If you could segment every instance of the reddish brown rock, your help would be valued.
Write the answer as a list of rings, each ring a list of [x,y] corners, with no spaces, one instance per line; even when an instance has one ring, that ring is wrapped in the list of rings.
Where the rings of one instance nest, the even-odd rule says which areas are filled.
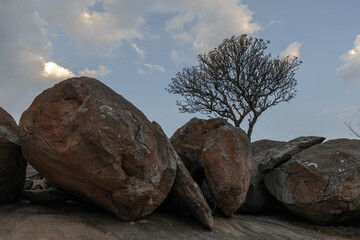
[[[323,144],[317,145],[303,151],[295,156],[289,161],[272,170],[264,176],[265,186],[282,204],[295,213],[314,222],[324,224],[350,222],[360,218],[360,140],[337,139],[329,141]]]
[[[183,163],[178,156],[177,160],[177,164],[178,164],[176,176],[172,189],[168,197],[178,206],[183,210],[187,212],[194,217],[210,230],[213,228],[214,221],[209,207],[198,185],[193,179]]]
[[[53,183],[70,193],[102,207],[113,213],[119,218],[125,220],[130,220],[147,215],[160,205],[167,196],[173,183],[176,172],[176,161],[171,153],[172,147],[167,138],[157,125],[150,122],[143,113],[122,97],[96,79],[82,77],[68,79],[45,91],[37,97],[29,108],[23,114],[20,121],[20,136],[23,148],[23,153],[32,166]]]
[[[0,202],[9,201],[14,201],[19,200],[23,186],[25,182],[25,178],[26,162],[23,157],[21,151],[18,135],[18,127],[14,119],[5,110],[0,107]]]
[[[244,203],[250,182],[252,169],[250,143],[248,138],[244,132],[239,128],[235,128],[224,120],[218,119],[203,120],[194,118],[181,128],[177,130],[171,139],[171,142],[191,174],[198,184],[202,184],[205,177],[209,185],[215,204],[226,216],[232,216],[239,207]]]

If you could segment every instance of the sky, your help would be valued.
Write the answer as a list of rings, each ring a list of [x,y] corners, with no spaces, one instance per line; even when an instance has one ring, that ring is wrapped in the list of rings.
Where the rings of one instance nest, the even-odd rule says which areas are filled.
[[[295,76],[298,81],[297,96],[288,103],[282,103],[264,112],[255,125],[252,140],[266,139],[287,140],[301,136],[317,135],[328,139],[341,138],[355,138],[344,123],[351,123],[354,127],[360,120],[360,29],[358,25],[360,21],[360,1],[354,0],[211,0],[68,0],[0,0],[0,106],[10,113],[17,122],[36,96],[44,90],[65,79],[76,76],[90,76],[98,79],[131,102],[145,114],[149,120],[159,122],[168,137],[193,117],[208,118],[204,115],[179,113],[175,100],[181,100],[181,96],[169,94],[165,89],[178,72],[187,67],[197,65],[197,55],[211,50],[227,38],[245,33],[251,36],[271,41],[268,50],[273,56],[297,56],[303,62]],[[245,123],[241,128],[248,129]]]

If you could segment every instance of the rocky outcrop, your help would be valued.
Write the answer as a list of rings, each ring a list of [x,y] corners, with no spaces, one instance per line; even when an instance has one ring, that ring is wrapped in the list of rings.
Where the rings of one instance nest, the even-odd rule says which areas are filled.
[[[125,220],[132,220],[149,214],[161,204],[167,196],[173,184],[176,172],[176,160],[172,154],[172,147],[164,133],[160,130],[158,125],[150,122],[135,106],[96,79],[81,77],[66,80],[57,84],[36,97],[29,109],[24,112],[20,121],[20,136],[25,157],[35,169],[57,186],[71,194],[98,205],[114,214],[119,218]]]
[[[169,197],[179,208],[188,213],[194,217],[210,230],[213,228],[214,222],[210,209],[198,185],[192,178],[190,174],[183,163],[178,156],[177,160],[177,164],[178,164],[176,176],[172,189],[169,195]]]
[[[334,223],[341,223],[360,218],[360,140],[337,139],[329,141],[323,144],[314,146],[296,155],[289,161],[272,170],[265,175],[265,184],[267,188],[282,204],[295,213],[314,222],[323,224]]]
[[[201,185],[205,177],[210,189],[216,206],[227,216],[232,216],[239,207],[244,203],[250,182],[252,168],[250,142],[247,136],[240,128],[236,128],[232,126],[224,120],[218,119],[203,120],[194,118],[181,128],[175,132],[171,139],[172,144],[193,177],[197,183]]]
[[[261,239],[282,240],[286,239],[297,240],[311,239],[322,240],[358,239],[360,232],[359,227],[342,227],[338,230],[342,234],[330,235],[338,232],[334,228],[321,226],[315,227],[304,224],[300,225],[295,222],[287,221],[268,216],[237,215],[230,219],[228,218],[215,217],[214,231],[208,231],[191,219],[183,216],[157,210],[144,219],[131,222],[118,221],[108,214],[98,209],[88,205],[70,204],[48,204],[44,205],[36,204],[1,204],[0,209],[0,238],[5,240],[12,239],[16,240],[31,239],[74,239],[78,240],[99,239],[113,240],[124,239],[161,239],[182,240],[187,239],[226,240],[248,240]],[[349,238],[340,237],[345,236]]]
[[[23,186],[25,182],[25,176],[26,162],[23,157],[21,151],[21,147],[19,142],[18,133],[18,127],[14,119],[5,110],[0,107],[0,202],[9,201],[15,201],[20,199]]]
[[[268,206],[274,205],[274,197],[269,193],[265,187],[264,182],[264,173],[259,173],[258,169],[258,165],[263,161],[268,151],[273,148],[281,146],[286,144],[286,142],[277,141],[269,140],[259,140],[251,143],[252,154],[253,168],[250,186],[244,203],[239,210],[239,212],[252,213],[260,212],[266,210]]]
[[[271,149],[267,152],[265,157],[261,163],[259,163],[258,169],[260,173],[273,169],[276,166],[287,161],[294,155],[314,145],[322,143],[326,139],[322,137],[300,137],[290,141],[285,144]]]
[[[250,187],[244,204],[239,210],[243,212],[257,212],[265,210],[275,204],[276,202],[266,189],[264,183],[264,171],[268,171],[279,164],[288,160],[293,156],[298,153],[314,145],[319,144],[326,138],[309,136],[311,137],[302,137],[296,138],[288,142],[284,142],[268,140],[262,140],[252,143],[251,145],[253,156],[253,169]]]

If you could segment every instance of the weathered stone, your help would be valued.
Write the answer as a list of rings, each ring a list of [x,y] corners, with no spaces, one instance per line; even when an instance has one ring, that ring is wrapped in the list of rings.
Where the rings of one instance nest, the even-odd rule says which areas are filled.
[[[274,202],[274,197],[269,193],[265,187],[264,182],[264,173],[259,173],[258,168],[259,163],[264,160],[268,150],[277,147],[282,146],[286,144],[286,142],[269,140],[260,140],[252,143],[251,144],[253,167],[250,186],[244,203],[239,210],[239,212],[252,213],[260,212],[266,210],[267,208],[276,204],[276,199]]]
[[[60,203],[64,202],[68,199],[68,195],[62,191],[61,191],[54,187],[51,187],[47,189],[37,188],[35,187],[30,190],[23,190],[23,196],[25,199],[35,203]],[[36,186],[41,186],[42,185],[38,185]]]
[[[295,213],[314,222],[323,224],[348,222],[360,218],[360,140],[337,139],[329,141],[323,144],[314,146],[296,155],[289,161],[272,170],[265,175],[265,186],[282,204]]]
[[[262,173],[272,169],[278,165],[287,161],[294,155],[314,145],[322,143],[326,139],[322,137],[300,137],[290,141],[283,145],[270,149],[267,153],[264,159],[259,163],[258,168],[259,172]]]
[[[29,109],[24,112],[20,121],[20,136],[25,157],[30,162],[32,166],[53,183],[65,191],[104,208],[113,213],[119,218],[125,220],[132,220],[149,214],[160,205],[167,196],[172,186],[176,172],[176,161],[171,154],[172,147],[167,138],[157,125],[150,122],[143,113],[122,97],[96,79],[81,77],[68,79],[57,84],[36,97]]]
[[[23,157],[22,154],[18,136],[18,127],[14,119],[5,110],[0,107],[0,202],[9,201],[15,201],[20,199],[22,190],[25,182],[25,176],[26,162]]]
[[[235,128],[224,120],[218,119],[203,120],[194,118],[181,128],[177,130],[171,139],[171,142],[196,182],[201,185],[204,177],[205,177],[213,195],[216,206],[227,216],[232,216],[235,212],[244,202],[250,183],[252,166],[250,145],[249,140],[244,131],[239,128]]]
[[[212,230],[214,222],[211,211],[197,183],[193,180],[190,174],[181,160],[177,156],[177,164],[178,164],[176,176],[172,189],[168,197],[177,205],[182,209],[188,212],[209,229]]]

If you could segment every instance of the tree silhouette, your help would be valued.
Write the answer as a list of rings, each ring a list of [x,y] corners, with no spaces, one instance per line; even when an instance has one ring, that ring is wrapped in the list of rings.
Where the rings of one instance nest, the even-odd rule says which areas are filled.
[[[170,93],[179,94],[186,99],[177,102],[180,112],[185,113],[185,112],[192,113],[199,112],[205,114],[232,120],[238,128],[245,118],[248,118],[248,126],[247,135],[251,137],[255,123],[263,112],[269,108],[276,105],[281,102],[289,102],[296,94],[296,89],[297,81],[294,77],[296,71],[301,63],[296,57],[272,58],[270,54],[264,54],[270,41],[265,41],[261,39],[250,37],[246,35],[232,37],[224,40],[220,45],[210,52],[198,55],[198,65],[185,68],[174,77],[166,90]]]

